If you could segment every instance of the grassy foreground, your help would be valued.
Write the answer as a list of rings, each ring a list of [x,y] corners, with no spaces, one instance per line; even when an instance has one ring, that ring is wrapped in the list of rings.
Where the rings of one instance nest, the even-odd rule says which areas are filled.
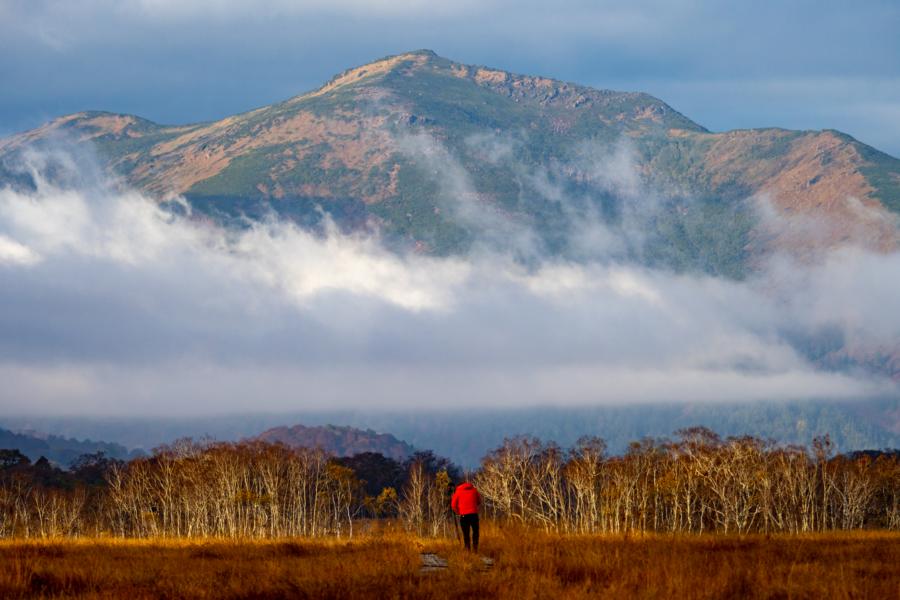
[[[391,533],[370,534],[351,541],[325,540],[237,541],[124,540],[0,541],[0,598],[46,597],[63,598],[358,598],[446,597],[499,598],[728,598],[900,598],[900,533],[866,533],[763,537],[560,537],[529,531],[498,530],[488,526],[481,553],[496,560],[493,570],[483,571],[482,563],[463,553],[453,540],[427,540]],[[449,570],[420,574],[420,552],[435,552],[449,560]]]

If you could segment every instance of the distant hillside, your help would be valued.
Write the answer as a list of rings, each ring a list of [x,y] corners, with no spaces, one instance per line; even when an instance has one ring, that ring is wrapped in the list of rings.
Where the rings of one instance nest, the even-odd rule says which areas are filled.
[[[617,406],[425,411],[361,410],[223,415],[200,418],[111,418],[105,419],[61,417],[31,418],[30,426],[77,436],[108,439],[132,447],[150,448],[183,437],[231,440],[259,437],[258,431],[285,432],[292,430],[282,423],[306,422],[305,430],[331,433],[323,436],[322,447],[336,447],[335,453],[351,454],[372,449],[337,445],[333,438],[341,439],[341,432],[355,432],[370,440],[379,436],[370,429],[393,432],[387,438],[411,452],[411,448],[431,450],[465,467],[476,467],[487,452],[500,445],[505,437],[530,434],[569,447],[584,435],[604,437],[612,454],[625,453],[628,442],[646,437],[671,436],[676,429],[704,425],[724,436],[748,434],[781,442],[808,445],[815,436],[829,434],[838,452],[900,447],[900,398],[849,402],[729,403],[656,404]],[[314,437],[298,437],[300,445],[315,445]],[[350,427],[336,428],[327,423],[346,423]]]
[[[350,456],[365,452],[378,453],[397,460],[403,460],[412,454],[415,450],[412,446],[389,434],[380,434],[370,429],[364,430],[346,426],[342,427],[333,425],[317,426],[306,426],[298,424],[291,427],[276,427],[259,434],[258,439],[270,442],[280,442],[290,446],[301,447],[319,448],[336,456]]]
[[[485,453],[501,444],[504,438],[519,435],[536,436],[545,440],[554,440],[564,447],[571,447],[580,436],[595,435],[605,439],[612,454],[625,454],[630,442],[646,437],[670,437],[679,429],[703,425],[724,436],[750,435],[787,444],[809,445],[815,436],[829,435],[837,451],[842,453],[868,449],[900,448],[900,400],[894,398],[868,401],[844,402],[780,402],[663,404],[554,408],[490,409],[462,412],[434,412],[410,415],[394,414],[371,414],[363,417],[369,426],[389,429],[419,447],[427,447],[467,467],[477,466]]]
[[[68,467],[72,462],[81,455],[102,452],[109,458],[126,459],[133,455],[128,449],[120,444],[94,441],[89,439],[80,440],[52,435],[43,435],[32,432],[15,432],[0,428],[0,449],[18,450],[34,462],[42,456],[63,467]]]

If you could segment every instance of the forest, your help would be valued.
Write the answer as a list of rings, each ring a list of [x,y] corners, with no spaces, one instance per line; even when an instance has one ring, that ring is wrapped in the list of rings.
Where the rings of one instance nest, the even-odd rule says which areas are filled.
[[[466,477],[475,483],[484,498],[483,517],[499,525],[520,525],[550,533],[571,534],[685,533],[696,534],[802,533],[877,529],[900,530],[900,452],[876,451],[837,455],[827,436],[815,438],[810,446],[787,446],[753,437],[720,437],[706,428],[680,429],[672,439],[647,439],[633,443],[623,455],[609,455],[601,438],[583,438],[570,449],[529,437],[511,438],[485,456],[477,470],[464,474],[446,459],[422,451],[401,462],[372,452],[339,459],[319,450],[258,441],[234,443],[182,440],[130,461],[110,459],[100,453],[82,456],[65,471],[42,459],[33,463],[16,450],[0,450],[0,536],[7,538],[48,538],[65,537],[274,539],[288,537],[349,538],[386,520],[417,536],[450,537],[455,530],[448,500],[456,484]]]

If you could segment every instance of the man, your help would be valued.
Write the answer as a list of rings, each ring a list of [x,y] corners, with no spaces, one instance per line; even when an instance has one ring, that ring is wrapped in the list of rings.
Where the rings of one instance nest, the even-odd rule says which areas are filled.
[[[462,529],[465,548],[470,550],[470,529],[472,536],[472,549],[477,553],[479,541],[479,520],[478,513],[481,503],[481,496],[475,487],[470,482],[464,482],[457,487],[452,497],[451,508],[460,518],[460,524]]]

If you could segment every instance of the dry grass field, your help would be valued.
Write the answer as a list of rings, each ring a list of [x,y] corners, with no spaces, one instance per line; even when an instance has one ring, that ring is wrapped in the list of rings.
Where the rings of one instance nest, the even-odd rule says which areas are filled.
[[[825,534],[804,536],[686,537],[558,536],[529,531],[495,528],[487,525],[481,553],[496,560],[493,569],[485,570],[482,562],[461,551],[453,540],[416,539],[400,533],[376,532],[348,541],[326,540],[240,541],[120,540],[0,541],[0,597],[5,598],[264,598],[516,598],[792,598],[900,598],[900,533]],[[448,570],[420,573],[421,552],[434,552],[450,561]]]

